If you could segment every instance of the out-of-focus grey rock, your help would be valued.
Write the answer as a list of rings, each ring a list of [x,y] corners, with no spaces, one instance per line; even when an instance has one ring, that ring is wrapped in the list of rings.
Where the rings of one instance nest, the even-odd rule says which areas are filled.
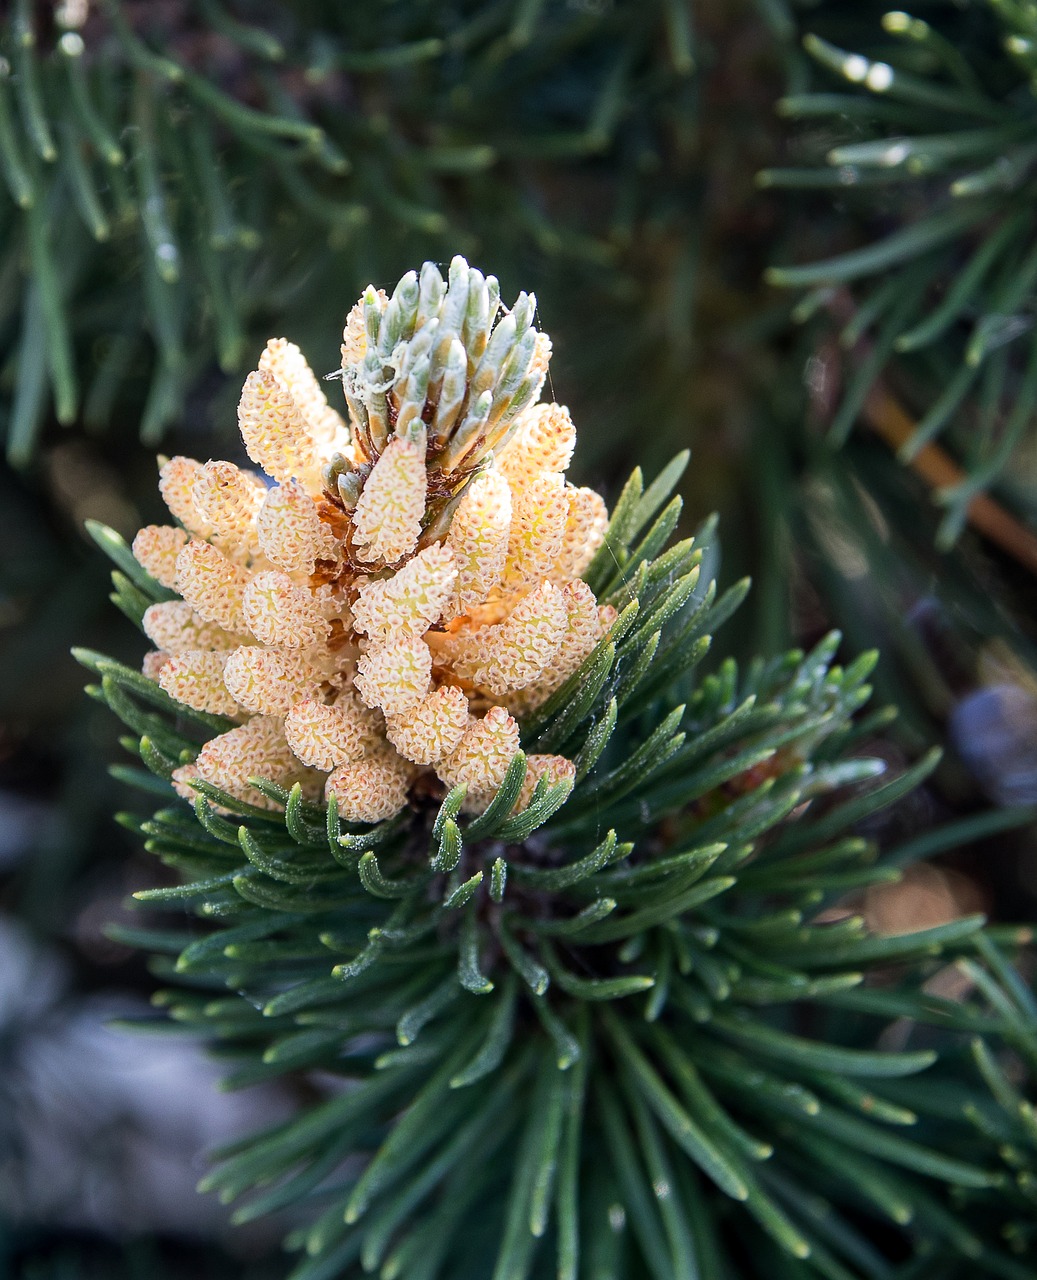
[[[964,761],[989,797],[1002,806],[1018,806],[1037,802],[1037,699],[1025,689],[1015,684],[999,684],[985,687],[967,696],[957,703],[950,717],[950,735]]]
[[[213,1196],[199,1196],[195,1185],[207,1167],[206,1150],[290,1114],[287,1095],[275,1085],[233,1094],[218,1092],[219,1068],[196,1043],[174,1035],[144,1035],[111,1028],[110,1019],[138,1016],[149,1011],[141,1001],[112,994],[75,1000],[68,995],[63,964],[16,922],[0,916],[0,1212],[9,1224],[85,1229],[112,1235],[163,1233],[201,1237],[223,1234],[228,1212]]]

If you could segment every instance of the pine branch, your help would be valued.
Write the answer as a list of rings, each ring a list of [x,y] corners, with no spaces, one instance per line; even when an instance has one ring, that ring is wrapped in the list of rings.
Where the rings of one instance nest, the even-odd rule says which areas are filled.
[[[4,415],[7,458],[21,468],[33,458],[51,406],[60,422],[106,427],[116,407],[140,421],[140,439],[153,446],[179,417],[191,388],[217,364],[224,373],[241,370],[246,351],[265,340],[269,314],[289,301],[303,323],[330,334],[340,320],[328,304],[327,273],[393,275],[407,244],[424,253],[444,235],[493,239],[501,252],[525,255],[533,248],[615,272],[612,206],[591,230],[540,211],[551,173],[595,166],[640,130],[661,128],[693,69],[691,26],[684,6],[655,0],[642,12],[508,1],[492,8],[469,2],[441,14],[408,4],[381,11],[356,5],[254,5],[202,0],[164,10],[137,0],[102,0],[83,19],[67,5],[52,19],[27,0],[18,0],[0,27],[0,223],[4,231],[1,321],[15,333],[5,371],[14,393]],[[585,79],[571,94],[548,92],[560,69],[581,57]],[[305,264],[295,265],[300,244],[309,246]]]
[[[805,127],[800,150],[814,159],[822,138],[825,149],[820,166],[768,170],[760,175],[761,185],[820,190],[845,189],[866,236],[881,228],[866,245],[803,265],[773,267],[767,275],[774,285],[811,290],[798,309],[804,318],[823,305],[832,311],[843,347],[855,353],[854,369],[830,422],[830,442],[840,445],[863,415],[886,370],[900,375],[918,406],[917,423],[897,448],[902,462],[912,463],[942,437],[961,473],[946,468],[934,485],[934,500],[946,510],[936,538],[941,549],[953,546],[981,495],[995,487],[1009,505],[1030,516],[1026,499],[1011,483],[1013,466],[1025,448],[1037,386],[1037,369],[1030,324],[1037,270],[1028,214],[1035,194],[1033,124],[1036,108],[1032,65],[1033,15],[1019,6],[984,0],[966,8],[939,5],[928,21],[897,11],[882,19],[886,39],[874,55],[845,49],[810,33],[803,42],[825,81],[818,90],[790,95],[779,104],[781,114]]]
[[[352,1088],[225,1152],[202,1185],[242,1204],[239,1220],[320,1198],[322,1216],[292,1237],[307,1252],[294,1277],[336,1274],[354,1257],[386,1274],[438,1274],[578,1275],[608,1229],[595,1204],[623,1205],[633,1230],[628,1274],[680,1275],[715,1247],[732,1263],[724,1220],[737,1210],[757,1261],[738,1274],[873,1275],[864,1245],[876,1223],[911,1240],[911,1214],[951,1257],[960,1246],[960,1229],[941,1204],[945,1185],[988,1207],[1007,1193],[991,1146],[942,1135],[934,1147],[912,1133],[912,1113],[927,1114],[927,1087],[907,1097],[893,1086],[930,1066],[934,1051],[881,1052],[869,1036],[820,1038],[805,1031],[831,1001],[854,995],[866,970],[900,965],[901,1016],[927,1021],[927,1001],[918,984],[932,966],[956,955],[970,973],[991,953],[974,920],[916,936],[875,939],[854,916],[836,925],[815,919],[817,903],[844,890],[846,871],[875,873],[870,846],[843,833],[912,784],[920,773],[840,799],[846,775],[823,751],[861,706],[867,664],[833,668],[834,639],[813,651],[757,665],[746,684],[731,664],[698,680],[686,708],[670,709],[664,685],[682,665],[673,649],[660,693],[613,723],[612,736],[584,782],[534,829],[504,836],[514,777],[482,817],[465,818],[454,794],[364,838],[377,846],[343,865],[338,821],[282,791],[283,810],[263,813],[207,789],[233,816],[205,829],[174,808],[158,814],[153,852],[173,869],[189,840],[192,884],[138,894],[209,921],[211,932],[179,952],[178,973],[229,990],[222,1001],[170,991],[164,1000],[184,1027],[237,1048],[239,1086],[305,1068],[342,1075]],[[706,634],[724,608],[686,598],[661,625],[664,644],[693,618]],[[458,1264],[466,1239],[484,1219],[500,1228],[496,1263]],[[123,694],[114,709],[133,721],[140,677],[87,656]],[[1028,1122],[983,1048],[978,1060],[1000,1103]],[[613,695],[604,685],[568,738],[585,737]],[[996,1008],[994,1026],[1032,1050],[1032,1029]],[[991,1274],[1024,1275],[991,1244],[976,1245]],[[610,535],[621,560],[636,534],[622,505]],[[509,1186],[486,1161],[510,1147],[518,1153]],[[616,646],[617,670],[638,638],[630,631]],[[651,1194],[664,1174],[670,1197]]]

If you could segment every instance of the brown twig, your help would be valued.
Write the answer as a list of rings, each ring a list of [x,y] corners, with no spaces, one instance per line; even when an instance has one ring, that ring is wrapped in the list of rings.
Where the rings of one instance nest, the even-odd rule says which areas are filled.
[[[976,495],[969,504],[966,517],[972,527],[1015,559],[1032,573],[1037,574],[1037,537],[989,495]],[[879,385],[869,394],[862,416],[869,426],[897,452],[911,436],[917,425],[891,393]],[[965,473],[942,448],[929,442],[910,461],[911,468],[933,489],[952,487],[966,478]]]

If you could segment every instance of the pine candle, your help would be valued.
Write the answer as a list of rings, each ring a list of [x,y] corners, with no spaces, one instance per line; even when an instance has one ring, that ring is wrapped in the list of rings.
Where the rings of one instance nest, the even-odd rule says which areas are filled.
[[[567,408],[538,402],[550,358],[551,341],[533,327],[535,297],[521,293],[510,311],[500,305],[498,283],[456,257],[445,282],[433,263],[402,277],[391,298],[370,287],[349,313],[343,336],[341,375],[348,417],[335,411],[296,345],[272,338],[243,388],[237,416],[245,449],[262,474],[245,471],[228,462],[175,457],[163,463],[159,489],[177,525],[142,528],[132,546],[139,564],[182,599],[151,605],[143,624],[155,647],[143,670],[180,703],[240,722],[204,745],[195,761],[176,770],[173,785],[192,798],[192,779],[202,778],[240,800],[266,808],[273,803],[248,781],[253,776],[335,798],[342,819],[375,824],[397,814],[422,776],[467,788],[467,811],[484,810],[520,747],[518,718],[538,707],[571,676],[603,637],[615,618],[580,577],[603,540],[608,514],[600,495],[565,480],[576,434]],[[527,806],[539,779],[571,780],[574,766],[564,757],[531,755],[516,809]]]

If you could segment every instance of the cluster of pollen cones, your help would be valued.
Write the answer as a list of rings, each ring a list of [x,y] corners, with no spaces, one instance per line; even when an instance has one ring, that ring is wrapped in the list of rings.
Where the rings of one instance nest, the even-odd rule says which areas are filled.
[[[608,630],[615,613],[599,604],[581,576],[603,539],[608,515],[600,495],[565,481],[576,435],[567,409],[539,402],[551,346],[532,326],[536,300],[522,293],[510,311],[500,307],[498,284],[455,257],[446,282],[432,263],[402,278],[391,298],[370,287],[349,314],[343,337],[341,378],[349,417],[335,411],[296,345],[272,339],[243,387],[238,413],[244,449],[260,471],[176,456],[161,465],[160,491],[176,523],[142,528],[132,546],[141,567],[181,598],[149,607],[143,625],[154,646],[143,667],[178,702],[237,721],[173,774],[177,790],[191,798],[193,779],[202,778],[242,801],[268,808],[271,802],[249,780],[256,777],[336,799],[342,819],[371,824],[398,814],[419,783],[465,784],[468,811],[486,807],[519,747],[519,722],[571,676]],[[562,756],[530,756],[517,810],[527,806],[538,779],[571,779],[574,766]]]

